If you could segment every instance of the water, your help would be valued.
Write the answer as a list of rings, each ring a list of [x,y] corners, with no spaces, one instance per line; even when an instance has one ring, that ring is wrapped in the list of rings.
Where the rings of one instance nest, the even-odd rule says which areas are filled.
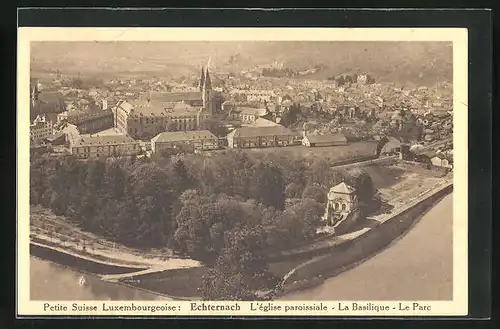
[[[387,249],[353,269],[327,280],[319,286],[282,297],[283,300],[453,300],[453,285],[453,243],[452,239],[453,225],[452,215],[453,209],[453,199],[451,194],[443,199],[420,220],[411,231]]]
[[[103,281],[98,277],[93,275],[83,274],[38,258],[30,257],[30,295],[32,300],[161,300],[165,300],[166,298],[140,290],[114,283]],[[83,281],[85,282],[82,286]]]

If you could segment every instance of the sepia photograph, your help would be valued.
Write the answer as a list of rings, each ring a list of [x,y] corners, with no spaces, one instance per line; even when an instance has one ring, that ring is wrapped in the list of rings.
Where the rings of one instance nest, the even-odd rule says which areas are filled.
[[[20,138],[30,148],[23,160],[26,167],[26,218],[18,219],[18,234],[26,235],[26,291],[30,302],[42,302],[41,310],[59,311],[60,302],[69,302],[67,312],[91,312],[88,301],[98,301],[98,312],[119,311],[105,302],[188,301],[180,312],[211,310],[204,302],[253,302],[250,307],[278,302],[307,301],[311,311],[320,309],[319,302],[335,302],[334,311],[386,310],[381,302],[399,302],[389,310],[430,311],[429,302],[451,302],[466,295],[466,279],[456,280],[467,273],[467,204],[461,191],[462,208],[455,214],[457,180],[454,151],[466,156],[467,144],[455,145],[457,120],[466,120],[467,106],[456,109],[457,54],[453,38],[426,38],[384,40],[385,31],[367,39],[334,37],[293,39],[242,37],[226,28],[228,39],[210,37],[211,29],[199,29],[207,38],[148,40],[146,31],[141,38],[96,38],[100,31],[88,31],[94,38],[71,38],[72,32],[58,29],[63,37],[45,40],[34,39],[26,43],[25,86],[22,91],[24,133]],[[462,189],[466,188],[466,164],[457,158]],[[463,80],[459,94],[466,102],[467,82]],[[467,66],[466,46],[461,68]],[[236,308],[215,309],[219,311],[240,310]]]

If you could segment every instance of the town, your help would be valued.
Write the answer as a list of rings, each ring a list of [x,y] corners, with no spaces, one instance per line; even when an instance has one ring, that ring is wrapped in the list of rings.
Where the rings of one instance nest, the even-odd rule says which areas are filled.
[[[379,84],[366,74],[345,77],[341,76],[331,81],[316,81],[287,79],[286,85],[282,87],[282,79],[249,76],[245,71],[241,76],[227,78],[225,73],[215,74],[202,67],[199,77],[183,83],[157,80],[119,79],[86,83],[80,78],[63,78],[59,72],[54,74],[53,80],[40,81],[34,78],[31,87],[32,123],[30,127],[31,153],[54,155],[72,155],[79,159],[131,156],[150,156],[154,154],[163,154],[208,152],[228,148],[250,149],[299,146],[312,147],[343,145],[358,141],[379,142],[384,136],[387,143],[384,148],[385,153],[397,153],[406,145],[412,150],[404,154],[418,161],[451,168],[453,160],[452,143],[453,120],[452,115],[451,87],[445,84],[439,89],[422,87],[412,90]]]
[[[449,192],[453,173],[453,113],[452,84],[445,81],[413,87],[380,81],[378,75],[363,71],[341,73],[322,79],[313,76],[327,67],[321,63],[314,63],[301,69],[293,69],[278,61],[229,72],[211,64],[209,57],[191,73],[174,77],[68,73],[57,70],[33,71],[30,83],[30,184],[30,227],[33,252],[45,257],[58,249],[96,261],[98,270],[81,259],[70,261],[110,282],[120,282],[158,293],[190,299],[217,300],[271,300],[278,294],[316,282],[333,270],[322,266],[345,267],[360,260],[361,254],[343,252],[344,256],[325,262],[323,257],[333,257],[339,244],[355,240],[372,230],[387,231],[385,240],[364,248],[370,250],[388,245],[395,233],[408,229],[416,211],[422,211],[435,199]],[[120,271],[102,270],[103,266],[124,267]],[[229,58],[229,64],[239,60],[235,54]]]

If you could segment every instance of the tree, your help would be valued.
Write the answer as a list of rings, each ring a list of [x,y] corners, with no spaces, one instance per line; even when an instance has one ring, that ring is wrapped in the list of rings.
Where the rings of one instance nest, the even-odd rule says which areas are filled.
[[[325,203],[326,201],[326,197],[328,189],[324,186],[321,185],[317,183],[313,183],[313,184],[308,185],[304,190],[302,194],[302,198],[309,199],[311,199],[317,202],[321,203]]]
[[[286,198],[290,199],[295,198],[299,198],[302,194],[303,190],[303,186],[294,182],[288,184],[285,189],[285,194]]]
[[[284,126],[289,126],[297,122],[299,116],[302,112],[302,110],[299,104],[295,103],[293,103],[289,108],[287,112],[285,112],[282,118],[282,122]]]
[[[203,279],[201,291],[203,300],[253,300],[258,299],[253,292],[263,284],[262,279],[266,277],[267,270],[267,257],[265,252],[266,246],[265,233],[262,226],[257,226],[252,228],[239,227],[227,232],[225,236],[224,247],[221,251],[214,265]]]
[[[251,194],[254,199],[267,206],[271,206],[277,209],[284,209],[285,200],[284,185],[281,172],[278,168],[268,164],[260,163],[255,167],[251,182]]]
[[[374,196],[376,192],[371,176],[365,170],[357,169],[351,169],[348,173],[348,183],[353,186],[356,190],[356,194],[358,199],[359,205],[360,210],[365,213],[372,207],[373,201]]]
[[[190,188],[194,185],[194,181],[193,179],[186,168],[185,164],[182,159],[178,159],[175,163],[174,165],[173,172],[173,178],[174,186],[177,191],[182,192],[189,188]]]

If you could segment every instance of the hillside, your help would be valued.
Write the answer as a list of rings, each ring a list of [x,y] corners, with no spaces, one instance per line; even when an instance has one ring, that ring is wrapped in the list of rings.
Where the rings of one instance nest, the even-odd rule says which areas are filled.
[[[432,84],[444,81],[452,82],[452,48],[450,43],[420,42],[98,42],[52,42],[50,43],[33,43],[32,48],[32,70],[60,70],[64,72],[98,73],[137,72],[153,72],[168,76],[178,76],[197,72],[199,67],[206,64],[210,57],[210,66],[212,70],[237,71],[271,63],[275,61],[283,62],[284,66],[297,70],[311,68],[318,64],[327,65],[327,69],[308,76],[309,79],[324,79],[336,74],[366,72],[371,74],[379,81],[389,81],[404,84]]]

